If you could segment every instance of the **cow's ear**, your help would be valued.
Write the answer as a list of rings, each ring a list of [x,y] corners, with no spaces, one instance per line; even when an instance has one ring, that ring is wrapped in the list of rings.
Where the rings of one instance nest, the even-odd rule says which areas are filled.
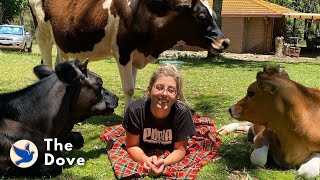
[[[33,68],[34,73],[40,80],[53,74],[54,74],[54,71],[49,67],[45,65],[39,65]]]
[[[87,76],[87,68],[89,60],[87,57],[84,62],[79,66],[81,67],[79,67],[82,73],[86,76]]]
[[[82,68],[83,68],[87,69],[87,66],[89,62],[89,59],[87,57],[84,62],[82,64]]]
[[[68,62],[63,62],[65,63],[58,64],[55,69],[56,69],[56,73],[58,77],[61,81],[65,83],[70,84],[74,83],[78,78],[78,74],[74,67]]]

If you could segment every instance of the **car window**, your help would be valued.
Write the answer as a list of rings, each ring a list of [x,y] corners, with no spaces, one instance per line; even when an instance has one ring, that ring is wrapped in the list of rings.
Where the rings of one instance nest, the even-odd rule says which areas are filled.
[[[9,34],[18,35],[22,35],[23,33],[23,31],[21,27],[17,27],[5,26],[0,26],[0,34]]]

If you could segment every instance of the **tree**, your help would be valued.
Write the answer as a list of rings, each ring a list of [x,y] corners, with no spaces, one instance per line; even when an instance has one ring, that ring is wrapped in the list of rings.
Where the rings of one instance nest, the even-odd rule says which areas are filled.
[[[13,21],[15,17],[23,17],[24,10],[25,11],[28,7],[28,1],[26,0],[0,0],[0,24],[5,24],[9,23]],[[21,23],[23,23],[22,21]]]
[[[221,17],[222,8],[223,0],[213,0],[214,4],[213,2],[213,10],[216,14],[217,16],[217,24],[219,27],[220,29],[221,27],[221,20],[222,22]]]
[[[268,2],[274,3],[288,8],[293,9],[296,11],[300,12],[313,13],[319,13],[320,11],[320,0],[268,0]]]
[[[268,2],[269,2],[280,5],[286,7],[290,8],[290,5],[292,0],[268,0]]]
[[[268,1],[294,10],[299,12],[308,13],[320,13],[320,0],[268,0]],[[290,32],[292,36],[298,36],[300,32],[304,32],[304,39],[307,40],[310,33],[311,34],[314,30],[315,32],[316,27],[312,27],[311,24],[312,24],[312,20],[306,20],[308,19],[303,20],[299,19],[288,19],[286,25],[291,28],[287,28],[292,30],[292,32]],[[297,29],[298,31],[295,30]]]

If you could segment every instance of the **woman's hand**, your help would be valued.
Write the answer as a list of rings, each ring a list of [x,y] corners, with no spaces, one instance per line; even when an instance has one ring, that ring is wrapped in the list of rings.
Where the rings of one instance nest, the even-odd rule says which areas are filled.
[[[153,164],[153,157],[148,157],[140,147],[139,148],[140,136],[138,135],[134,135],[128,132],[126,132],[126,144],[128,153],[132,159],[136,161],[136,162],[140,162],[140,163],[145,171],[149,172],[154,165]]]
[[[143,167],[143,169],[147,171],[148,172],[152,169],[154,165],[153,164],[153,156],[149,157],[146,157],[143,161],[143,165],[142,163]]]
[[[164,160],[163,158],[159,158],[159,159],[155,156],[151,156],[153,167],[152,166],[150,172],[149,170],[149,175],[152,176],[157,176],[161,174],[162,174],[162,173],[164,170]]]

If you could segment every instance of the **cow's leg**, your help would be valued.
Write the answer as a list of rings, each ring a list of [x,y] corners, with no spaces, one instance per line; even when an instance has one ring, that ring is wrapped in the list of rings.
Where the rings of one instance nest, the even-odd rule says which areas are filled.
[[[246,123],[232,123],[224,126],[219,129],[218,130],[219,135],[227,135],[228,133],[237,131],[242,132],[248,132],[250,128],[252,125],[252,123],[248,122],[244,122]]]
[[[255,150],[251,153],[250,159],[251,163],[255,165],[260,167],[264,167],[266,165],[267,161],[268,154],[270,142],[272,138],[271,136],[271,132],[268,132],[269,130],[263,126],[257,125],[253,125],[253,130],[254,134],[256,134],[253,141],[254,141]]]
[[[49,23],[42,23],[44,24],[39,25],[36,30],[36,34],[35,34],[39,47],[41,55],[41,64],[44,64],[52,68],[52,50],[53,42],[51,34],[51,29],[50,31],[51,25],[50,27]]]
[[[52,67],[52,48],[53,42],[54,42],[50,23],[49,21],[45,21],[45,13],[43,9],[44,7],[43,2],[45,1],[39,0],[29,0],[28,3],[33,15],[34,21],[36,27],[35,36],[39,45],[39,47],[41,55],[41,64],[44,64],[50,66],[48,67]]]
[[[66,61],[64,60],[68,60],[68,58],[66,54],[57,46],[56,45],[57,51],[57,53],[55,65],[59,64],[60,63]]]
[[[136,83],[137,72],[137,68],[133,67],[132,68],[132,73],[133,83],[133,87],[135,87]]]
[[[305,179],[315,179],[315,177],[319,175],[320,171],[320,154],[318,153],[313,153],[308,161],[301,165],[298,171],[298,175],[304,178]]]
[[[132,101],[133,100],[132,97],[134,93],[134,86],[133,71],[132,61],[130,61],[124,66],[119,63],[119,61],[117,61],[122,84],[122,88],[125,96],[125,111],[127,107]]]
[[[65,142],[63,143],[67,144],[65,143],[70,143],[74,146],[72,147],[76,149],[81,149],[83,147],[84,143],[84,139],[81,133],[79,132],[70,132],[67,136]]]

